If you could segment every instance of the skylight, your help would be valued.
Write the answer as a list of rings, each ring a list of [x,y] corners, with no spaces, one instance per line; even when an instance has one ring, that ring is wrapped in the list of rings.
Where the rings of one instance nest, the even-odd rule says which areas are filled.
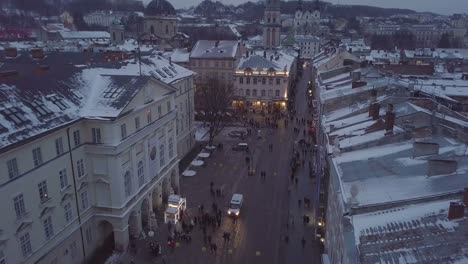
[[[104,90],[103,97],[106,98],[114,98],[118,97],[118,95],[122,92],[122,88],[118,88],[112,87],[110,88],[105,91]]]
[[[42,101],[40,101],[36,100],[31,103],[32,108],[35,113],[39,114],[40,117],[44,117],[49,115],[53,113],[50,109],[46,107]]]
[[[11,107],[11,108],[4,109],[0,111],[1,114],[7,119],[11,121],[16,125],[21,125],[26,123],[30,121],[24,116],[24,112],[22,112],[19,108],[15,107]]]
[[[64,110],[70,108],[70,106],[61,98],[55,95],[53,95],[48,98],[50,101],[60,108],[60,110]]]

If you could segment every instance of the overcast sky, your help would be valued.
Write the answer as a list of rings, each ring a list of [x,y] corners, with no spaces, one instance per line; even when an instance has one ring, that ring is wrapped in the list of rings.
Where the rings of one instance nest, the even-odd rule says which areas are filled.
[[[464,12],[468,12],[468,0],[325,0],[335,4],[357,4],[374,6],[385,7],[394,7],[412,9],[416,11],[428,11],[443,14],[448,14]],[[196,5],[203,0],[167,0],[173,4],[175,8],[183,8]],[[234,4],[236,5],[247,1],[249,0],[218,0],[225,4]],[[142,0],[147,3],[151,0]]]

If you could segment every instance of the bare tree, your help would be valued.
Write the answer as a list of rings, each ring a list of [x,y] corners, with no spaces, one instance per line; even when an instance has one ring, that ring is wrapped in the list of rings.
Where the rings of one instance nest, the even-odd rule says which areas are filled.
[[[212,145],[215,137],[221,132],[229,118],[228,110],[232,103],[233,91],[232,85],[223,82],[217,79],[211,78],[204,84],[197,86],[197,98],[200,109],[204,116],[204,120],[209,124],[209,145]]]

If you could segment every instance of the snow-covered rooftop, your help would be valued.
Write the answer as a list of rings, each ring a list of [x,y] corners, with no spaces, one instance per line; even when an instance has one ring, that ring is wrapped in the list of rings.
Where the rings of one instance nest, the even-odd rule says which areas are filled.
[[[239,41],[225,40],[218,41],[210,40],[200,40],[195,44],[189,58],[230,58],[234,59],[236,55],[239,48]]]
[[[193,72],[175,64],[170,64],[167,60],[156,54],[142,54],[140,75],[138,60],[130,54],[122,57],[103,53],[69,53],[61,52],[47,53],[44,59],[32,59],[29,53],[22,52],[15,58],[0,58],[1,83],[0,88],[0,149],[82,118],[100,118],[112,119],[117,117],[128,103],[141,88],[145,86],[149,79],[158,80],[164,83],[169,84],[194,74]]]
[[[452,221],[447,218],[449,205],[452,200],[443,200],[441,201],[417,204],[352,216],[351,222],[354,228],[354,237],[359,250],[361,263],[365,264],[384,263],[397,263],[401,264],[418,263],[468,263],[468,244],[466,238],[468,230],[468,217]]]
[[[110,33],[109,33],[105,31],[59,31],[59,33],[64,40],[71,39],[110,39]]]
[[[244,57],[241,58],[237,68],[239,70],[244,70],[248,68],[255,70],[261,70],[265,71],[268,70],[273,69],[277,71],[287,71],[289,72],[297,56],[297,53],[289,51],[283,50],[276,51],[266,50],[258,50],[250,52],[248,58]]]

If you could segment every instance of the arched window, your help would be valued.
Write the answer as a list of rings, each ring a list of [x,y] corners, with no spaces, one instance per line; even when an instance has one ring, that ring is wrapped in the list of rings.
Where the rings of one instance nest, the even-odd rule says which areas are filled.
[[[138,163],[137,172],[138,176],[139,186],[140,187],[145,183],[144,170],[143,161],[141,161]]]
[[[165,146],[164,144],[160,144],[159,154],[160,156],[160,167],[163,167],[165,163]]]
[[[132,189],[132,184],[131,180],[130,173],[131,172],[127,171],[124,176],[124,185],[125,193],[126,197],[129,197],[131,195]]]
[[[168,142],[169,142],[168,145],[169,151],[168,149],[169,154],[169,158],[172,158],[174,154],[173,142],[173,138],[171,137]]]
[[[261,92],[261,96],[264,97],[266,96],[266,90],[262,89]]]
[[[167,25],[166,24],[165,29],[166,34],[170,33],[169,32],[169,26]]]
[[[150,28],[150,33],[153,34],[154,34],[154,27],[152,24]]]
[[[114,42],[116,39],[116,33],[114,32],[112,32],[112,38]]]

